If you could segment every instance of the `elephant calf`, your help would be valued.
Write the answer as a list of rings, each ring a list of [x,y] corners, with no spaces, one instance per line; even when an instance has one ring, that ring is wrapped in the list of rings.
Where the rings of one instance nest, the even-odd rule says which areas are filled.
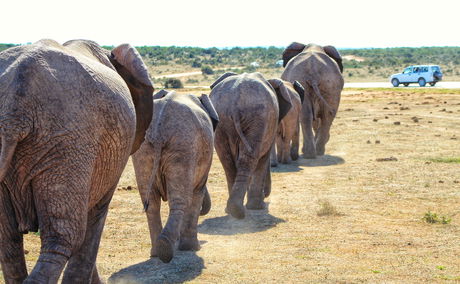
[[[289,163],[291,159],[294,161],[298,159],[299,153],[299,117],[304,97],[304,89],[300,83],[296,81],[292,84],[288,82],[284,81],[287,90],[291,100],[292,107],[283,119],[279,123],[275,142],[274,142],[271,153],[271,165],[276,167],[278,162],[285,164]]]
[[[197,238],[197,228],[198,216],[206,214],[210,208],[210,198],[206,186],[207,179],[211,164],[213,151],[213,130],[216,126],[219,119],[207,95],[203,95],[199,98],[192,95],[182,95],[173,92],[169,93],[163,90],[154,96],[154,107],[152,121],[148,129],[144,142],[139,149],[133,156],[135,172],[140,194],[146,210],[152,244],[151,255],[157,256],[164,262],[170,262],[174,253],[174,244],[179,238],[179,250],[196,250],[200,248]],[[161,199],[169,202],[170,213],[166,224],[162,230],[160,211]]]
[[[237,218],[241,219],[245,217],[243,202],[247,190],[248,194],[246,208],[251,209],[263,209],[265,205],[263,199],[269,195],[271,188],[270,165],[270,150],[275,138],[278,123],[284,117],[291,107],[291,100],[284,82],[278,79],[265,80],[260,73],[246,73],[239,75],[232,73],[226,73],[212,84],[210,97],[219,116],[220,122],[216,129],[215,140],[215,147],[226,174],[229,193],[229,198],[227,202],[226,212]]]

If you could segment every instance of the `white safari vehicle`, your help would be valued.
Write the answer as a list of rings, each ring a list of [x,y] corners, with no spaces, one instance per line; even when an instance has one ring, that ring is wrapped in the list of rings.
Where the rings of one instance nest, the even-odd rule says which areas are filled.
[[[436,65],[415,65],[413,66],[406,67],[402,73],[395,74],[391,75],[390,80],[393,86],[398,87],[400,83],[407,87],[411,83],[418,83],[420,87],[424,87],[428,83],[433,87],[437,82],[442,80],[442,73],[440,67]]]

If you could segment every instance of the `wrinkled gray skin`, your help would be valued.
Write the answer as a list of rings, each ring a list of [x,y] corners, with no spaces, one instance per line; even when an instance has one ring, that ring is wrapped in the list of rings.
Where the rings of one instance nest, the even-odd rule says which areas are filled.
[[[179,239],[179,250],[199,250],[200,246],[197,237],[197,224],[201,208],[201,215],[206,214],[210,209],[210,198],[206,187],[206,183],[212,160],[213,148],[213,125],[217,125],[218,117],[207,95],[203,95],[199,98],[195,96],[171,93],[162,90],[154,96],[154,107],[152,123],[147,131],[146,139],[139,149],[133,156],[133,162],[138,186],[142,201],[145,205],[152,245],[151,256],[158,256],[164,262],[169,262],[173,257],[175,241]],[[163,229],[160,214],[161,199],[169,202],[169,216],[166,224]]]
[[[136,150],[134,140],[142,142],[144,129],[137,129],[140,136],[136,137],[136,112],[151,107],[153,88],[146,69],[137,51],[129,45],[121,45],[110,52],[89,41],[71,41],[61,45],[51,40],[43,40],[31,45],[11,48],[0,53],[0,136],[1,140],[0,171],[0,258],[5,283],[56,283],[65,265],[67,264],[62,283],[100,283],[95,263],[102,230],[111,198],[130,153]],[[28,275],[24,258],[23,234],[40,229],[41,247],[40,255],[32,272]],[[151,110],[143,117],[138,115],[137,120],[145,126],[151,119]]]
[[[337,112],[344,83],[343,77],[341,73],[343,70],[342,59],[338,51],[332,46],[321,46],[313,44],[306,45],[294,42],[286,48],[283,54],[283,58],[285,69],[281,77],[284,80],[291,82],[298,81],[303,85],[306,94],[301,113],[300,118],[303,136],[303,145],[302,150],[305,158],[314,158],[318,155],[324,155],[325,151],[325,146],[330,137],[330,128]]]
[[[291,100],[292,106],[291,108],[284,118],[279,123],[275,141],[271,150],[271,156],[270,158],[272,167],[276,167],[279,162],[283,164],[288,164],[289,162],[297,160],[299,156],[299,118],[304,98],[304,90],[301,84],[297,81],[293,84],[283,80]]]
[[[219,122],[215,135],[215,147],[226,174],[229,196],[227,203],[226,212],[236,218],[241,219],[245,217],[245,211],[243,203],[246,192],[248,192],[246,208],[251,209],[261,209],[265,208],[264,198],[270,194],[271,187],[270,166],[270,150],[275,138],[278,122],[284,117],[291,107],[291,103],[285,84],[278,79],[265,80],[260,73],[254,73],[237,75],[233,73],[225,73],[211,87],[211,100],[219,116]]]

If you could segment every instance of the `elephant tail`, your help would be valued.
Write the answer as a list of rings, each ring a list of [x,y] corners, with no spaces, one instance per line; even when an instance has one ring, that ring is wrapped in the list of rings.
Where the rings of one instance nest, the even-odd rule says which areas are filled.
[[[14,137],[9,137],[4,133],[3,133],[0,138],[1,138],[1,142],[0,165],[0,183],[4,178],[8,170],[13,156],[18,142],[17,139],[13,138]]]
[[[234,126],[237,133],[241,141],[245,147],[245,150],[246,148],[248,154],[253,154],[253,149],[249,143],[241,128],[240,122],[238,118],[232,117],[232,121],[234,122]]]
[[[206,187],[205,188],[204,196],[201,208],[200,215],[201,216],[208,214],[211,208],[211,199],[208,191]]]
[[[321,94],[320,90],[316,81],[314,80],[306,80],[307,84],[313,89],[314,93],[315,96],[319,98],[324,105],[329,111],[331,115],[335,116],[335,110],[332,108]]]

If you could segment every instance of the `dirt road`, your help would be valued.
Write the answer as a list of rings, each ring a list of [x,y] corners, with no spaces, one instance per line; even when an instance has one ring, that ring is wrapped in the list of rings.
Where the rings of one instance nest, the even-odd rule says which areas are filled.
[[[101,275],[111,283],[176,283],[181,282],[206,283],[443,283],[448,280],[460,282],[460,163],[460,91],[453,94],[421,94],[417,92],[390,91],[344,91],[338,116],[334,123],[326,155],[314,160],[301,159],[289,165],[282,165],[273,170],[272,194],[267,200],[268,210],[250,212],[245,220],[235,220],[224,213],[227,192],[224,171],[215,155],[208,185],[213,203],[210,213],[199,220],[199,238],[202,248],[199,252],[178,252],[171,263],[165,264],[155,258],[149,259],[150,243],[146,221],[138,194],[131,164],[127,167],[111,204],[98,257],[98,268]],[[39,237],[30,233],[26,237],[27,261],[30,270],[36,260],[39,249]],[[422,218],[428,214],[441,223],[428,223]],[[164,218],[168,215],[165,203],[162,209]],[[129,185],[135,189],[126,190]]]

